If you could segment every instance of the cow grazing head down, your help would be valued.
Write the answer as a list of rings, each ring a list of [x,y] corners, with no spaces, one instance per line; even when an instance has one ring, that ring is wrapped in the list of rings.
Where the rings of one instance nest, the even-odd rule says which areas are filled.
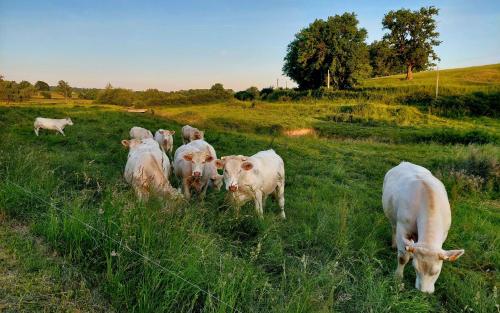
[[[195,140],[204,139],[204,131],[195,130],[192,134],[191,139],[191,140]]]
[[[68,118],[65,118],[67,125],[68,125],[72,126],[73,124],[73,123],[70,117],[66,117]]]
[[[223,176],[224,182],[226,186],[226,190],[233,192],[237,191],[239,187],[238,182],[241,175],[253,169],[254,165],[249,161],[247,161],[247,157],[240,155],[236,156],[231,156],[223,157],[219,160],[216,160],[216,165],[218,169],[223,169]]]
[[[407,240],[406,245],[406,251],[410,252],[413,258],[412,262],[416,272],[416,278],[415,287],[423,292],[430,293],[434,292],[434,286],[440,274],[443,262],[444,261],[456,261],[464,252],[464,250],[453,250],[433,249],[417,244],[413,243],[413,241]]]
[[[138,139],[132,139],[128,140],[122,140],[121,142],[123,146],[130,149],[131,150],[135,148],[142,143],[142,140]]]
[[[192,152],[188,153],[183,156],[183,159],[188,162],[191,162],[191,166],[192,176],[195,177],[199,177],[203,176],[203,172],[204,166],[207,162],[211,162],[214,159],[208,151],[195,151],[197,152]]]

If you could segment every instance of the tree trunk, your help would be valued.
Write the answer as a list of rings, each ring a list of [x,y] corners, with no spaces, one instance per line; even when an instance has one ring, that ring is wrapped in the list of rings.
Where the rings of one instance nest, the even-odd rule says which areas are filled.
[[[406,80],[411,80],[413,79],[412,64],[408,64],[407,67],[407,71]]]

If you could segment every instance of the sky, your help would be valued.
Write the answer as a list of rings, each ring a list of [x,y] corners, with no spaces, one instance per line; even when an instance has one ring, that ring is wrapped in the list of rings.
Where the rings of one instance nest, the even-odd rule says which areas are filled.
[[[103,88],[109,81],[113,86],[139,90],[154,88],[166,91],[184,89],[207,88],[218,82],[231,89],[242,90],[250,86],[265,87],[276,84],[277,79],[280,86],[294,84],[281,71],[287,46],[297,32],[315,20],[346,12],[356,12],[361,27],[368,30],[367,43],[381,39],[383,33],[381,20],[388,11],[403,8],[415,9],[432,4],[441,10],[437,20],[442,43],[436,50],[441,59],[440,68],[449,68],[496,63],[500,63],[500,1],[396,1],[390,0],[366,1],[318,1],[270,0],[238,1],[234,0],[168,1],[92,1],[48,1],[14,1],[0,0],[0,73],[8,80],[45,81],[53,86],[62,78],[73,86]]]

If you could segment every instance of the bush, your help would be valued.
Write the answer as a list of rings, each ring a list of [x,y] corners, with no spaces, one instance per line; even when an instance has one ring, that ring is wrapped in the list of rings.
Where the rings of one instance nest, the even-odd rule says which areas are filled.
[[[43,97],[45,99],[51,99],[52,97],[50,91],[41,91],[40,93]]]
[[[431,105],[434,112],[442,115],[451,117],[474,116],[481,116],[500,117],[500,92],[484,93],[486,92],[474,92],[474,93],[462,95],[440,97],[432,102]]]

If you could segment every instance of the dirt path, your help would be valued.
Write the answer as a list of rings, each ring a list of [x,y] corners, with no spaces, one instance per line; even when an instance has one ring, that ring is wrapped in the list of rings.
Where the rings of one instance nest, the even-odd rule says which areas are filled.
[[[59,257],[53,254],[42,241],[30,234],[27,227],[8,220],[0,212],[0,312],[110,312],[110,308],[102,301],[97,293],[89,288],[79,272],[69,264]]]

